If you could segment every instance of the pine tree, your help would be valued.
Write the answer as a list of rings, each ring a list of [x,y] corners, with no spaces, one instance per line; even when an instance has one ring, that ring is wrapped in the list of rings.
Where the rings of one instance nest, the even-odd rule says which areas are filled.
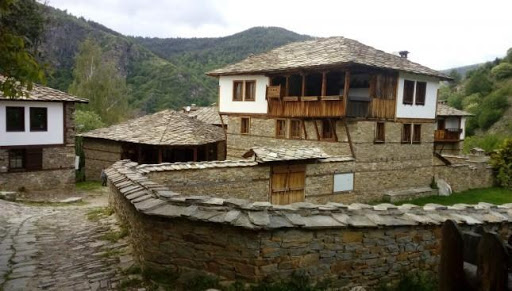
[[[127,109],[128,91],[125,79],[118,71],[114,63],[106,59],[99,45],[94,40],[87,38],[81,45],[75,60],[75,66],[73,72],[73,81],[69,88],[69,93],[80,97],[89,99],[89,104],[81,107],[80,110],[89,110],[94,112],[100,116],[102,122],[108,125],[120,122],[127,117]]]

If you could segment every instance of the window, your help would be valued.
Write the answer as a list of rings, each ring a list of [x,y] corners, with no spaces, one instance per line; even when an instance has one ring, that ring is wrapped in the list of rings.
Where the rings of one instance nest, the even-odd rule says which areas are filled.
[[[286,138],[286,120],[281,119],[277,119],[279,120],[276,120],[276,137],[282,138]]]
[[[412,125],[410,124],[403,124],[402,133],[402,143],[410,143],[411,141],[411,135]]]
[[[415,104],[418,105],[423,105],[425,104],[426,88],[426,82],[416,82],[416,91]]]
[[[335,192],[352,191],[354,187],[354,173],[340,173],[338,174],[334,174],[334,183],[333,192]]]
[[[412,141],[414,143],[421,143],[421,124],[414,124],[413,138]]]
[[[243,118],[245,117],[241,118],[241,128],[240,130],[241,134],[249,134],[250,130],[250,118]]]
[[[243,101],[243,81],[234,81],[233,84],[233,101]]]
[[[413,81],[408,80],[404,80],[403,100],[403,104],[408,104],[412,105],[413,104],[414,92],[415,82]]]
[[[6,131],[11,132],[16,132],[23,131],[25,130],[24,115],[24,107],[11,107],[7,106],[6,109]]]
[[[245,101],[254,101],[255,99],[255,81],[245,81]]]
[[[47,131],[47,108],[43,107],[30,107],[30,131]]]
[[[21,170],[25,168],[25,150],[23,149],[11,149],[13,150],[9,150],[9,170]]]
[[[376,123],[375,138],[375,143],[384,143],[385,141],[385,123],[383,122],[378,122]]]
[[[330,120],[322,120],[322,139],[333,139],[334,137],[333,133],[333,129],[331,125]]]
[[[302,126],[301,120],[291,120],[290,123],[290,138],[295,139],[299,139],[302,137],[301,134],[301,124]]]
[[[233,81],[233,101],[255,101],[256,81],[252,80],[248,80],[244,81]]]

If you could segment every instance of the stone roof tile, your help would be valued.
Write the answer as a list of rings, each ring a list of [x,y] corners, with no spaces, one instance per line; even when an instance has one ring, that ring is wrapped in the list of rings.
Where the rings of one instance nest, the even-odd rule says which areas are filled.
[[[324,152],[324,151],[319,148],[313,147],[254,147],[243,155],[246,158],[253,156],[256,162],[261,163],[280,161],[300,160],[323,159],[331,157]]]
[[[472,116],[474,115],[470,113],[462,110],[457,109],[446,104],[440,103],[438,103],[437,106],[437,111],[436,109],[437,116]]]
[[[11,98],[5,97],[0,90],[0,100],[29,101],[56,101],[69,102],[86,103],[90,102],[86,99],[77,97],[66,93],[59,90],[37,84],[34,84],[31,92],[25,89],[21,90],[25,93],[28,93],[28,97],[22,96],[24,97]],[[7,78],[3,76],[0,76],[0,82],[4,82]]]

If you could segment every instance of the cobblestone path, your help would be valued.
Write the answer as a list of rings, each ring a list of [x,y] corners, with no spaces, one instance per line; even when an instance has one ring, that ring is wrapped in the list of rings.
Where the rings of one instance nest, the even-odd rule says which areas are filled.
[[[93,208],[86,206],[31,206],[0,200],[0,290],[10,291],[15,290],[107,290],[116,289],[122,277],[120,270],[131,263],[126,240],[116,238],[120,230],[114,215],[105,215],[93,220],[87,219],[87,215]]]

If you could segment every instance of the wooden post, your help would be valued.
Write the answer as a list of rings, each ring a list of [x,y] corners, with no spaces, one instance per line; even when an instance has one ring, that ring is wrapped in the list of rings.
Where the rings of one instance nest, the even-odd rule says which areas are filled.
[[[195,147],[193,149],[193,161],[196,162],[198,158],[198,149],[199,148]]]
[[[313,120],[316,133],[317,139],[318,140],[320,140],[320,136],[318,126],[316,120]]]
[[[305,120],[302,120],[302,125],[304,133],[304,139],[307,140],[308,138],[307,132],[305,124]]]
[[[346,132],[349,145],[352,156],[355,160],[356,157],[355,152],[352,142],[351,137],[348,126],[345,118],[343,121],[345,129]]]
[[[329,119],[329,120],[333,133],[336,143],[338,141],[338,137],[336,131],[336,121],[334,121],[331,119]]]
[[[438,286],[438,290],[443,291],[467,290],[465,285],[465,274],[463,268],[463,257],[464,245],[462,235],[455,222],[451,220],[447,220],[443,225],[442,229],[441,248],[441,255],[438,274],[439,278]]]
[[[345,115],[347,110],[349,92],[350,88],[350,83],[351,75],[350,71],[347,70],[345,73],[344,89],[343,93],[343,98],[345,110]]]
[[[500,238],[496,233],[487,232],[483,234],[478,247],[477,256],[477,277],[479,278],[480,286],[480,290],[489,291],[493,290],[498,291],[503,291],[508,290],[507,287],[508,279],[507,266],[509,255]]]
[[[161,146],[159,146],[158,149],[158,163],[162,163],[163,161],[163,151]]]
[[[302,75],[302,81],[301,96],[305,96],[306,92],[306,75],[304,72]]]
[[[327,72],[322,72],[322,83],[321,92],[321,96],[326,96],[326,90],[327,82],[326,78]]]
[[[286,78],[285,88],[285,96],[289,96],[289,80],[290,76],[288,75],[284,77]]]

